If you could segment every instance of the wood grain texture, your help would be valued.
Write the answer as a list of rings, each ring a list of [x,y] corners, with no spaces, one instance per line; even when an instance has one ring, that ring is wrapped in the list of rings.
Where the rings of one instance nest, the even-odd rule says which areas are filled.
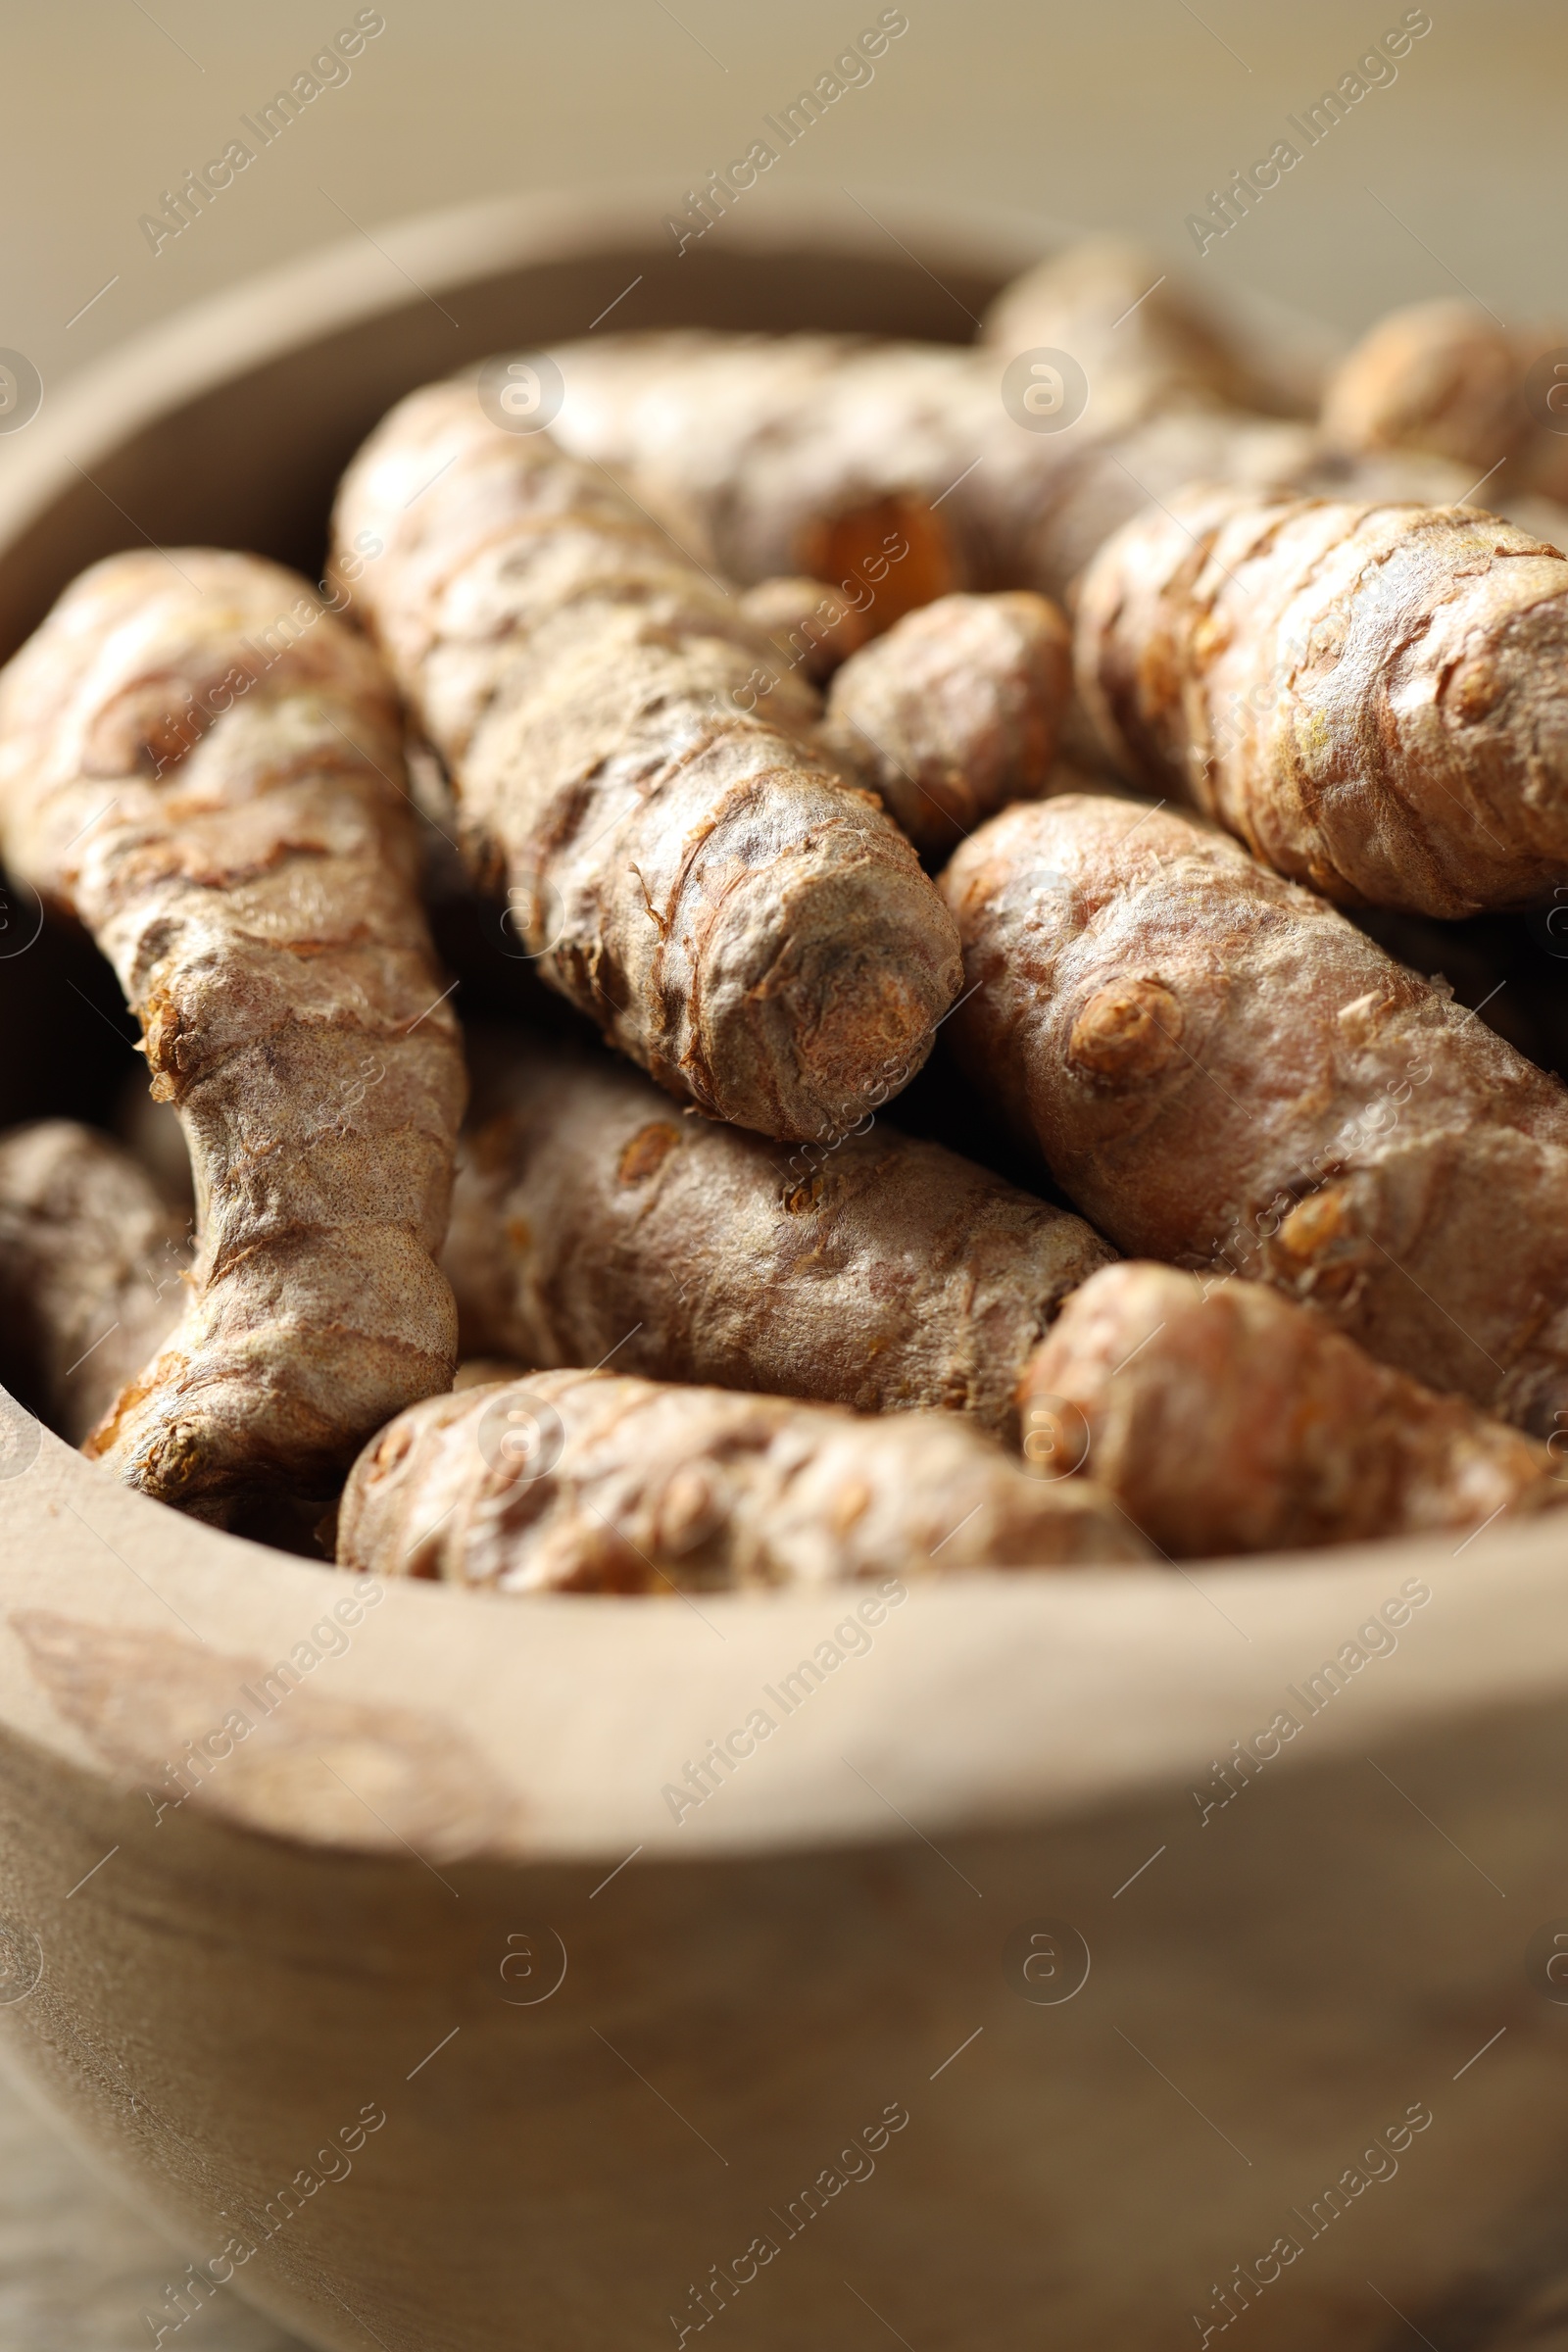
[[[778,2245],[735,2315],[753,2346],[860,2345],[865,2319],[843,2278],[921,2345],[1033,2344],[1041,2309],[1092,2348],[1186,2327],[1231,2262],[1251,2262],[1414,2101],[1435,2115],[1391,2177],[1310,2234],[1252,2325],[1269,2348],[1388,2340],[1367,2275],[1419,2322],[1457,2293],[1502,2295],[1496,2267],[1544,2261],[1541,2198],[1568,2181],[1562,2016],[1527,1980],[1521,1947],[1561,1902],[1554,1784],[1568,1760],[1568,1622],[1554,1536],[1486,1534],[1439,1571],[1424,1544],[1362,1548],[1329,1565],[1030,1581],[908,1596],[870,1648],[772,1704],[841,1613],[817,1600],[632,1606],[612,1618],[590,1601],[488,1609],[438,1589],[388,1585],[340,1646],[324,1628],[348,1582],[173,1519],[47,1440],[6,1499],[0,1857],[10,1951],[38,1950],[37,1988],[0,2009],[8,2054],[201,2263],[253,2243],[234,2284],[318,2345],[488,2352],[493,2345],[653,2342],[705,2276],[764,2234]],[[1058,2010],[1019,1997],[1015,1936],[1041,1917],[1070,1920],[1094,1954],[1089,1984]],[[760,1703],[780,1717],[766,1748],[676,1820],[663,1789]],[[1431,1590],[1390,1654],[1370,1654],[1311,1713],[1306,1683],[1412,1577]],[[272,1701],[228,1756],[170,1777],[210,1727]],[[861,2182],[851,2141],[893,2101],[910,2113]],[[1285,1707],[1300,1733],[1262,1769],[1233,1759]],[[467,1794],[455,1800],[407,1765],[451,1743]],[[343,2171],[331,2147],[368,2105],[387,2116]],[[789,2208],[825,2168],[846,2182],[808,2223]],[[75,1513],[70,1622],[50,1559]]]

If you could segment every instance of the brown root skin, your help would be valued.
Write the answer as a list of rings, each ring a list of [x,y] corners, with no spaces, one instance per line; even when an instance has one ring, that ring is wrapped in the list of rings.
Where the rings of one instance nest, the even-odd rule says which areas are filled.
[[[1006,286],[987,312],[981,330],[985,344],[1005,357],[1041,347],[1067,352],[1084,369],[1092,388],[1097,430],[1134,421],[1174,405],[1218,404],[1239,410],[1267,411],[1279,405],[1279,388],[1260,379],[1238,343],[1170,274],[1158,257],[1129,240],[1108,236],[1083,240],[1040,262]]]
[[[1433,983],[1400,966],[1328,904],[1261,867],[1230,839],[1170,810],[1067,795],[1006,809],[958,848],[942,880],[965,940],[967,999],[950,1026],[968,1072],[1035,1147],[1079,1210],[1126,1253],[1253,1275],[1315,1304],[1377,1357],[1440,1389],[1455,1391],[1544,1438],[1568,1423],[1568,1095]]]
[[[844,663],[830,685],[821,739],[829,755],[874,789],[924,857],[944,856],[974,825],[1013,799],[1036,797],[1045,790],[1072,680],[1070,632],[1057,607],[1028,590],[985,596],[951,594],[910,614]]]
[[[172,1210],[158,1184],[125,1149],[90,1127],[50,1119],[0,1135],[0,1373],[9,1389],[67,1440],[79,1445],[127,1382],[163,1344],[183,1310],[190,1243],[186,1221]]]
[[[827,1406],[573,1370],[535,1372],[522,1382],[430,1398],[402,1415],[368,1446],[350,1476],[339,1514],[338,1564],[349,1569],[437,1578],[514,1596],[566,1592],[651,1594],[830,1585],[876,1578],[924,1579],[972,1569],[1144,1564],[1151,1553],[1122,1516],[1086,1481],[1042,1482],[1027,1475],[989,1438],[947,1415],[859,1416]]]
[[[1509,330],[1478,305],[1458,299],[1442,299],[1397,309],[1377,322],[1347,356],[1326,387],[1322,418],[1325,437],[1353,454],[1399,450],[1427,452],[1487,473],[1507,464],[1511,484],[1558,501],[1568,496],[1568,437],[1554,433],[1527,402],[1527,381],[1534,364],[1568,341],[1568,330],[1540,328],[1522,333]]]
[[[1457,502],[1474,490],[1478,469],[1400,450],[1359,455],[1333,448],[1312,426],[1208,402],[1160,401],[1129,418],[1091,397],[1083,416],[1061,432],[1030,431],[1004,406],[1000,351],[814,334],[769,336],[687,330],[594,337],[556,352],[567,392],[551,437],[614,474],[708,565],[747,584],[806,571],[855,597],[869,595],[868,618],[879,632],[906,612],[954,591],[1033,590],[1064,602],[1071,582],[1106,538],[1153,500],[1165,502],[1193,480],[1365,499]],[[1487,493],[1511,514],[1514,500],[1498,477]],[[1527,528],[1548,528],[1520,510]]]
[[[831,1150],[775,1147],[736,1129],[678,1114],[633,1070],[500,1035],[475,1041],[475,1113],[460,1164],[444,1264],[457,1296],[464,1351],[555,1367],[612,1359],[616,1371],[792,1396],[880,1412],[932,1407],[965,1413],[1001,1435],[1012,1432],[1011,1391],[1021,1365],[1069,1291],[1109,1258],[1109,1249],[1079,1218],[1026,1195],[950,1151],[878,1125]]]
[[[1210,1284],[1167,1266],[1133,1261],[1105,1268],[1075,1293],[1026,1369],[1018,1396],[1026,1459],[1074,1460],[1114,1497],[1154,1544],[1173,1557],[1208,1557],[1469,1528],[1568,1501],[1548,1449],[1452,1396],[1444,1396],[1377,1362],[1320,1314],[1260,1284],[1230,1279]]]
[[[1529,903],[1568,874],[1568,559],[1516,527],[1471,508],[1368,507],[1193,488],[1167,512],[1152,508],[1102,548],[1081,582],[1074,651],[1079,693],[1119,766],[1153,792],[1185,794],[1277,869],[1335,899],[1451,918]]]
[[[471,381],[431,386],[403,402],[373,434],[345,476],[335,523],[340,551],[373,531],[386,551],[361,572],[359,612],[384,648],[416,721],[453,777],[466,849],[478,875],[508,882],[542,975],[670,1092],[733,1122],[787,1139],[836,1133],[854,1124],[878,1083],[896,1089],[917,1070],[957,986],[953,925],[907,843],[874,798],[842,782],[810,749],[821,704],[804,677],[791,678],[725,586],[686,559],[602,472],[566,458],[543,436],[516,436],[488,421]]]
[[[565,347],[557,354],[568,391],[552,432],[564,446],[615,471],[706,562],[746,582],[806,570],[871,599],[867,614],[879,632],[909,611],[952,592],[1027,588],[1059,598],[1088,553],[1146,501],[1200,471],[1270,479],[1310,460],[1316,444],[1305,427],[1192,411],[1116,426],[1102,439],[1088,416],[1062,434],[1035,434],[1016,423],[1002,403],[1000,355],[992,351],[824,335],[761,336],[694,331],[618,336]]]
[[[762,630],[788,668],[796,668],[814,685],[823,686],[843,662],[870,641],[873,632],[867,611],[868,598],[853,604],[839,590],[808,576],[764,580],[738,597],[739,609],[749,623]]]
[[[453,1388],[456,1393],[525,1380],[530,1367],[510,1357],[488,1356],[467,1357],[460,1363],[454,1376]]]
[[[411,1399],[446,1387],[455,1359],[455,1309],[437,1265],[466,1087],[460,1045],[416,897],[417,847],[404,800],[398,725],[389,686],[368,650],[291,573],[247,556],[187,550],[115,556],[81,576],[0,679],[0,813],[7,865],[80,918],[112,961],[141,1025],[154,1093],[179,1109],[199,1200],[198,1252],[183,1317],[160,1352],[125,1389],[86,1446],[125,1482],[220,1523],[269,1488],[328,1492],[369,1432]]]

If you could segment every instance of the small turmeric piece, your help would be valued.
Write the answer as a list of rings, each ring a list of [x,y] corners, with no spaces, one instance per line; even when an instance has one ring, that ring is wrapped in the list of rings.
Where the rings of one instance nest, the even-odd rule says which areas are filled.
[[[141,1028],[154,1094],[178,1107],[195,1175],[199,1243],[183,1316],[162,1349],[116,1400],[85,1448],[131,1486],[220,1522],[260,1492],[326,1493],[371,1432],[411,1399],[447,1386],[455,1360],[455,1308],[432,1255],[442,1240],[465,1086],[462,1054],[416,896],[417,844],[402,795],[398,719],[388,684],[368,649],[290,572],[248,556],[186,549],[112,556],[80,576],[0,678],[0,821],[6,865],[51,903],[76,913],[114,966]]]
[[[1013,799],[1036,797],[1045,789],[1072,681],[1070,631],[1058,609],[1045,598],[1023,590],[985,596],[952,594],[910,613],[845,662],[828,687],[822,739],[830,752],[877,793],[923,856],[944,855],[984,817]]]
[[[354,1571],[437,1578],[502,1593],[666,1593],[828,1585],[872,1577],[925,1578],[976,1569],[1141,1564],[1151,1557],[1141,1538],[1088,1480],[1034,1480],[990,1439],[950,1416],[918,1413],[867,1419],[831,1406],[575,1370],[532,1373],[525,1381],[429,1398],[405,1412],[367,1446],[350,1475],[339,1513],[337,1562]]]
[[[74,1121],[45,1120],[0,1134],[0,1378],[21,1400],[70,1443],[79,1444],[178,1321],[186,1298],[182,1278],[190,1256],[187,1228],[139,1160],[114,1140]]]
[[[1244,1273],[1310,1301],[1376,1357],[1441,1390],[1457,1392],[1544,1439],[1568,1423],[1568,1095],[1433,982],[1401,966],[1326,902],[1259,865],[1234,841],[1171,810],[1072,794],[1007,808],[959,846],[942,880],[964,938],[968,996],[953,1023],[966,1071],[1040,1152],[1069,1199],[1126,1254]]]
[[[740,610],[748,621],[762,630],[790,667],[800,666],[805,677],[822,686],[845,660],[871,640],[872,632],[863,598],[854,602],[823,582],[800,577],[763,580],[738,598]]]
[[[1507,466],[1507,487],[1558,501],[1568,496],[1568,371],[1552,371],[1553,351],[1568,348],[1568,329],[1540,327],[1522,332],[1508,329],[1479,304],[1447,297],[1399,308],[1377,322],[1339,365],[1324,393],[1322,427],[1329,441],[1354,454],[1403,449],[1433,453],[1488,476]]]
[[[617,1371],[839,1402],[867,1412],[938,1407],[965,1413],[1001,1435],[1012,1429],[1011,1391],[1023,1362],[1068,1292],[1111,1254],[1080,1218],[1029,1196],[947,1149],[877,1126],[829,1150],[784,1151],[741,1130],[676,1114],[636,1071],[507,1035],[474,1041],[476,1113],[460,1165],[444,1265],[456,1292],[464,1352],[544,1367],[612,1361]]]
[[[1443,1396],[1375,1360],[1318,1312],[1258,1283],[1229,1280],[1213,1284],[1166,1265],[1124,1261],[1103,1269],[1074,1294],[1025,1370],[1018,1394],[1025,1455],[1077,1466],[1111,1494],[1156,1547],[1173,1557],[1208,1557],[1467,1528],[1568,1501],[1548,1449],[1456,1396]]]
[[[1079,693],[1120,768],[1154,793],[1183,793],[1276,869],[1335,899],[1449,918],[1529,902],[1568,875],[1568,559],[1515,526],[1469,508],[1368,506],[1196,488],[1165,509],[1151,509],[1102,548],[1081,583],[1074,643]]]
[[[899,1086],[917,1070],[956,988],[958,964],[952,923],[904,836],[872,797],[843,782],[812,752],[821,703],[807,681],[779,671],[772,646],[725,586],[688,560],[599,469],[567,459],[543,435],[514,434],[489,421],[470,382],[447,382],[410,395],[375,431],[345,475],[335,520],[340,551],[372,531],[386,551],[364,570],[358,601],[422,731],[452,778],[465,850],[479,877],[506,883],[540,973],[670,1092],[724,1119],[783,1138],[841,1132],[860,1115],[873,1085]]]

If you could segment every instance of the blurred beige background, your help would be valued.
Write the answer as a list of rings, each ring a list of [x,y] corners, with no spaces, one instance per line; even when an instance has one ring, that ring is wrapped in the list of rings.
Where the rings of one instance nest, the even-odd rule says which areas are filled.
[[[519,189],[639,183],[661,210],[745,148],[879,11],[878,0],[799,0],[775,10],[745,0],[586,0],[565,9],[489,0],[384,0],[384,29],[185,232],[154,253],[137,222],[187,171],[211,158],[358,13],[352,0],[276,0],[258,10],[226,0],[79,0],[45,8],[11,0],[6,35],[0,343],[26,353],[51,387],[111,344],[207,293],[301,252],[420,210]],[[828,190],[840,204],[897,194],[1022,207],[1070,224],[1135,229],[1168,258],[1199,259],[1183,221],[1231,172],[1265,154],[1298,114],[1406,14],[1399,0],[906,0],[907,30],[747,198],[754,218],[784,184]],[[1568,172],[1561,110],[1568,81],[1568,11],[1559,0],[1431,0],[1431,30],[1413,43],[1393,83],[1374,89],[1200,266],[1200,276],[1254,286],[1353,329],[1392,302],[1467,285],[1507,319],[1568,305],[1559,256]]]

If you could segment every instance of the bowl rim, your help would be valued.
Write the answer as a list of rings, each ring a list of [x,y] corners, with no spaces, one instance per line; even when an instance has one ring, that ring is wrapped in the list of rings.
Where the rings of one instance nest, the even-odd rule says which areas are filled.
[[[344,328],[395,315],[433,290],[454,290],[526,264],[590,258],[606,250],[667,254],[668,183],[627,178],[590,191],[553,190],[426,211],[315,247],[195,302],[117,343],[45,397],[24,432],[0,444],[0,554],[93,462],[192,398]],[[1024,208],[871,190],[877,210],[848,211],[830,192],[808,187],[769,189],[765,206],[726,219],[725,246],[760,258],[815,244],[842,255],[884,259],[890,239],[940,284],[940,268],[1012,274],[1084,228]],[[1322,369],[1346,345],[1346,336],[1256,288],[1239,283],[1224,287],[1219,304],[1249,338],[1286,338],[1299,367]]]
[[[466,1758],[483,1801],[458,1806],[432,1842],[448,1860],[703,1859],[938,1834],[972,1835],[1097,1808],[1198,1776],[1253,1734],[1411,1578],[1443,1604],[1353,1669],[1359,1696],[1280,1754],[1279,1767],[1494,1706],[1555,1702],[1568,1687],[1568,1609],[1550,1518],[1464,1539],[1419,1539],[1168,1569],[982,1572],[917,1590],[889,1606],[862,1652],[846,1633],[865,1595],[855,1588],[670,1602],[555,1598],[514,1607],[447,1587],[387,1582],[343,1652],[295,1671],[305,1746],[335,1737],[316,1700],[356,1713],[356,1738],[374,1772],[420,1724]],[[119,1486],[7,1400],[19,1441],[0,1468],[0,1730],[124,1790],[146,1786],[159,1737],[178,1750],[257,1666],[296,1654],[349,1585],[339,1573],[206,1528]],[[0,556],[102,457],[187,401],[317,341],[412,307],[409,278],[424,293],[606,251],[665,250],[661,210],[669,193],[630,184],[597,196],[554,192],[443,209],[311,252],[165,319],[73,376],[0,469]],[[879,196],[874,217],[808,188],[726,223],[726,240],[756,255],[822,249],[884,260],[890,236],[918,268],[1015,271],[1070,230],[1026,211]],[[209,1770],[190,1801],[237,1829],[363,1854],[413,1851],[394,1798],[346,1812],[272,1756],[267,1769]],[[753,1771],[708,1769],[713,1788],[701,1803],[679,1804],[680,1777],[824,1642],[848,1652],[807,1688],[815,1703]],[[125,1661],[144,1679],[148,1739],[126,1742]],[[1253,324],[1295,316],[1254,298]]]

